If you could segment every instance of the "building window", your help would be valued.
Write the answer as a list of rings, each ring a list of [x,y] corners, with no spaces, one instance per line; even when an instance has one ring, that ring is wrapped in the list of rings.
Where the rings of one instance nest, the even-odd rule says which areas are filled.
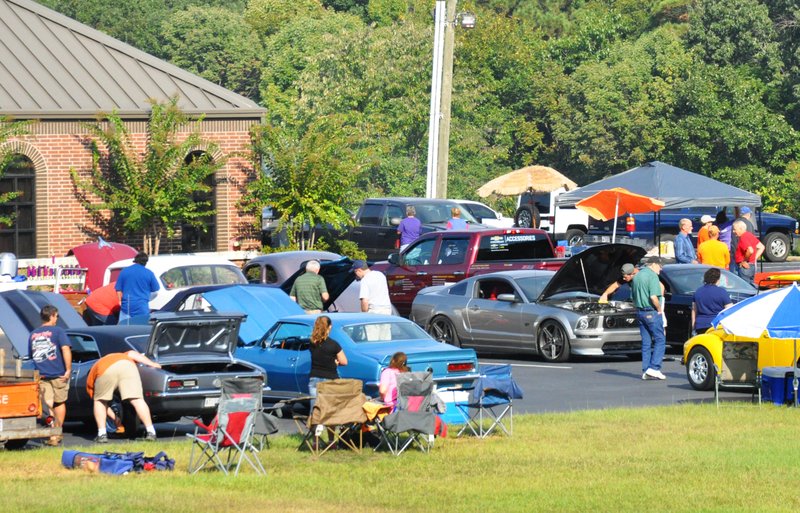
[[[21,193],[9,202],[0,205],[0,213],[4,216],[9,216],[13,219],[11,225],[0,223],[0,252],[12,252],[19,258],[31,258],[36,256],[35,233],[35,171],[33,163],[29,158],[23,155],[14,155],[0,178],[0,194],[15,192]]]
[[[181,246],[182,252],[216,251],[216,215],[211,215],[202,219],[203,228],[199,228],[188,224],[183,224],[181,231],[182,235]],[[210,175],[203,182],[210,187],[210,191],[204,192],[198,191],[193,194],[193,200],[196,202],[210,202],[212,210],[216,208],[216,183],[214,179],[214,175]],[[201,151],[197,151],[189,154],[184,161],[189,164],[194,160],[205,154]]]

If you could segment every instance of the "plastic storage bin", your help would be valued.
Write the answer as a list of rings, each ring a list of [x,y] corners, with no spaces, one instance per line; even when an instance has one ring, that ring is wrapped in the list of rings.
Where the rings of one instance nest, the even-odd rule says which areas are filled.
[[[470,392],[461,390],[438,390],[437,393],[446,406],[446,412],[439,415],[446,424],[464,424],[467,420],[460,409],[456,406],[455,402],[467,402],[469,399]]]
[[[765,401],[770,401],[777,405],[781,405],[794,400],[792,387],[793,371],[793,367],[765,367],[762,371],[762,399]]]

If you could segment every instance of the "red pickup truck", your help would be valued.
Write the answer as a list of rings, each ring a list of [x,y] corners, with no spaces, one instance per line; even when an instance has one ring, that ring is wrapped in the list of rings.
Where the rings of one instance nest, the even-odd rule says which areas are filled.
[[[555,250],[546,231],[535,229],[514,228],[480,230],[431,232],[424,234],[400,253],[391,253],[387,262],[376,263],[371,269],[383,272],[387,278],[391,301],[401,315],[408,316],[415,296],[424,287],[454,283],[476,274],[515,269],[541,269],[556,270],[564,264],[566,258],[555,258]]]

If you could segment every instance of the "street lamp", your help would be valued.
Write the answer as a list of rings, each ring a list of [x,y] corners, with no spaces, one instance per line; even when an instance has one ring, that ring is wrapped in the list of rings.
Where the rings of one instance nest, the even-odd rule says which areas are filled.
[[[449,151],[449,140],[453,65],[454,43],[454,30],[457,24],[466,29],[475,28],[476,18],[474,13],[468,12],[456,13],[457,0],[436,0],[434,15],[434,42],[433,49],[430,110],[426,194],[426,198],[445,198],[447,194],[447,175]]]

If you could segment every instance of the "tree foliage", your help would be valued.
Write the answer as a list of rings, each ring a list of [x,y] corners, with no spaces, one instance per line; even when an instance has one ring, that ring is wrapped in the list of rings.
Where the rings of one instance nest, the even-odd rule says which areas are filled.
[[[16,156],[9,148],[6,144],[12,137],[27,134],[31,121],[15,121],[8,117],[0,117],[0,179],[2,178],[7,168],[14,163]],[[3,190],[0,193],[0,206],[5,204],[21,196],[21,191]],[[14,221],[13,216],[5,214],[3,210],[0,210],[0,225],[11,225]]]
[[[143,250],[150,254],[158,254],[162,235],[174,236],[177,226],[182,223],[202,228],[202,219],[215,213],[209,202],[195,201],[194,192],[210,192],[205,180],[224,166],[225,158],[212,158],[217,146],[202,139],[199,120],[193,123],[178,109],[176,97],[164,104],[153,103],[147,131],[147,142],[143,154],[136,150],[124,121],[115,113],[108,115],[103,122],[86,126],[93,138],[90,143],[93,159],[91,172],[88,176],[73,168],[71,174],[85,208],[95,214],[110,214],[112,223],[123,227],[126,233],[143,233]],[[190,129],[186,135],[181,131],[188,125]]]

